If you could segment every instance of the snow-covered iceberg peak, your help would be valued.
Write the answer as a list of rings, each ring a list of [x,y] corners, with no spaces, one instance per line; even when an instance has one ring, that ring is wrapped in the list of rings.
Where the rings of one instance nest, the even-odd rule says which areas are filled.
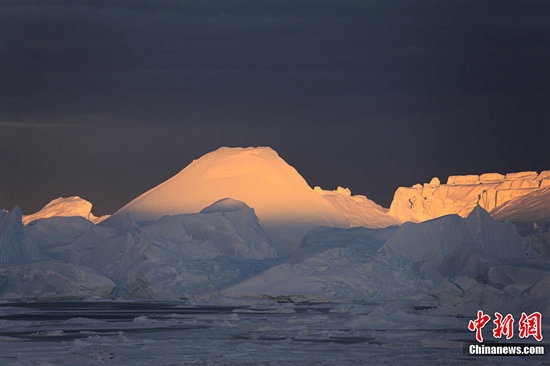
[[[97,217],[92,214],[92,203],[78,196],[72,196],[70,197],[60,197],[53,200],[42,208],[41,210],[33,214],[23,216],[23,224],[26,225],[36,220],[44,218],[55,217],[67,217],[78,216],[83,217],[95,223],[99,223],[108,216]]]
[[[186,213],[197,213],[215,202],[228,197],[245,203],[254,210],[262,226],[274,241],[280,244],[279,248],[293,249],[297,247],[305,233],[317,226],[348,227],[348,222],[338,210],[313,190],[296,170],[288,164],[272,149],[268,147],[231,148],[223,146],[217,150],[207,154],[192,163],[173,177],[135,199],[114,214],[105,224],[116,224],[127,212],[132,212],[137,221],[145,221],[156,220],[165,215],[174,215]]]

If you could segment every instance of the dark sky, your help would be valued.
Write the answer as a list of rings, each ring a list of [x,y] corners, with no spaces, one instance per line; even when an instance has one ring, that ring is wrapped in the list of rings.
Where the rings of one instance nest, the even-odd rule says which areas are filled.
[[[145,191],[167,179],[201,156],[221,146],[271,146],[309,182],[330,190],[342,185],[387,207],[396,188],[429,181],[435,175],[445,182],[448,175],[550,169],[550,2],[478,1],[335,1],[165,2],[117,1],[99,2],[1,1],[1,207],[20,205],[24,213],[32,213],[59,196],[79,195],[93,202],[95,215],[110,213]]]

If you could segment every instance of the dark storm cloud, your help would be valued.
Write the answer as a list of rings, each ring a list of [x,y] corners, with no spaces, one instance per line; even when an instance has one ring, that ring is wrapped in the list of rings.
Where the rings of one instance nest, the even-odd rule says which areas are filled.
[[[438,175],[444,180],[445,175],[549,168],[548,154],[550,75],[550,4],[539,2],[162,2],[49,2],[41,3],[2,3],[1,78],[2,120],[2,207],[22,204],[26,213],[60,195],[78,194],[93,201],[98,209],[109,212],[180,170],[192,160],[220,146],[271,145],[312,184],[334,189],[338,183],[387,205],[397,185],[410,185]],[[50,124],[46,132],[37,125]],[[73,125],[87,128],[60,128]]]

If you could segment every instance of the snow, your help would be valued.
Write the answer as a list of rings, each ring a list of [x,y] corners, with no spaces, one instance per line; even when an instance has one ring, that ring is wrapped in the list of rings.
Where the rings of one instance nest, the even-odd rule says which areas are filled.
[[[209,213],[218,212],[222,213],[233,212],[240,210],[244,208],[249,208],[246,203],[229,198],[224,198],[201,210],[200,213]]]
[[[84,234],[94,224],[83,217],[75,216],[69,217],[55,216],[53,217],[40,219],[31,222],[25,226],[24,230],[28,238],[34,241],[42,251],[61,246],[67,245],[73,242],[80,236]]]
[[[33,214],[23,216],[23,223],[26,225],[36,220],[51,217],[63,217],[78,216],[83,217],[96,224],[106,219],[109,216],[96,217],[91,212],[92,208],[92,204],[88,201],[77,196],[74,196],[65,198],[60,197],[51,201],[39,211]]]
[[[474,314],[479,307],[498,308],[504,301],[511,312],[520,308],[547,310],[550,300],[541,296],[544,282],[550,271],[547,258],[540,258],[509,222],[498,223],[479,206],[466,219],[452,215],[421,223],[409,223],[384,229],[319,227],[309,232],[290,256],[279,258],[268,236],[263,230],[253,210],[240,201],[224,199],[199,213],[164,216],[160,220],[137,223],[129,213],[120,228],[92,224],[79,226],[87,220],[75,217],[44,219],[24,228],[30,232],[45,233],[40,249],[51,261],[14,263],[2,269],[0,290],[4,298],[74,298],[116,296],[127,298],[173,299],[200,299],[217,303],[242,303],[267,301],[302,303],[334,302],[343,304],[362,303],[384,303],[387,311],[427,309],[434,315]],[[68,237],[62,242],[64,231]],[[56,234],[61,241],[55,242]]]
[[[10,262],[10,266],[3,267],[0,284],[0,293],[4,299],[13,298],[80,298],[88,296],[110,296],[111,292],[128,297],[149,298],[179,298],[210,291],[266,267],[261,260],[277,257],[276,250],[261,227],[253,210],[239,203],[240,208],[233,206],[232,210],[211,208],[209,213],[166,216],[154,222],[138,224],[134,221],[131,214],[127,215],[121,228],[117,229],[93,224],[81,217],[55,217],[38,220],[24,227],[21,221],[21,213],[17,208],[8,213],[3,210],[2,223],[2,254],[4,262]],[[36,250],[32,256],[23,250],[31,244]],[[27,239],[26,233],[38,240],[39,246]],[[103,290],[94,289],[87,282],[100,284]],[[49,262],[36,262],[43,256]]]
[[[550,225],[550,186],[542,189],[534,191],[528,194],[511,200],[491,211],[491,215],[498,220],[509,220],[516,223],[536,223],[539,225]]]
[[[407,222],[420,222],[451,214],[456,214],[466,218],[474,208],[478,205],[490,212],[515,199],[543,189],[546,185],[546,181],[549,175],[548,171],[544,171],[539,174],[535,172],[527,172],[509,173],[505,175],[497,173],[488,173],[480,175],[450,176],[445,184],[440,184],[438,178],[433,178],[431,182],[423,185],[415,185],[411,187],[401,187],[396,190],[388,214],[400,223]],[[545,212],[550,215],[550,209],[547,204]]]
[[[498,181],[501,181],[505,179],[505,175],[503,175],[499,173],[486,173],[480,175],[479,179],[482,183]]]
[[[472,315],[480,308],[493,309],[505,307],[511,311],[524,307],[546,309],[550,300],[534,296],[541,286],[534,291],[530,298],[525,290],[536,282],[544,279],[550,272],[549,260],[540,257],[519,235],[510,222],[498,223],[485,211],[478,206],[467,218],[452,215],[421,223],[407,223],[398,228],[376,229],[356,228],[352,229],[318,228],[307,234],[299,249],[281,263],[271,267],[256,275],[243,280],[221,291],[222,295],[230,297],[252,297],[294,302],[340,302],[395,303],[400,309],[427,308],[434,314],[449,315],[458,313]]]
[[[248,275],[250,271],[258,271],[266,266],[262,260],[276,258],[277,254],[274,246],[260,225],[253,209],[234,201],[224,201],[206,209],[208,213],[188,214],[165,216],[156,221],[136,223],[128,213],[123,228],[117,229],[97,225],[91,228],[68,248],[58,248],[62,250],[69,250],[68,261],[73,264],[87,266],[108,277],[117,283],[120,294],[126,297],[179,299],[208,292]]]
[[[32,240],[28,238],[23,228],[22,215],[20,208],[16,206],[10,213],[4,210],[0,211],[0,263],[18,262],[32,260],[40,259],[40,253],[36,244]]]
[[[464,220],[455,214],[419,224],[409,223],[403,224],[387,242],[381,250],[386,250],[409,262],[412,272],[439,283],[447,278],[464,277],[483,280],[495,288],[501,289],[507,284],[522,284],[527,282],[531,284],[550,270],[548,260],[542,260],[542,265],[537,261],[539,256],[533,248],[521,238],[510,222],[498,223],[479,206]],[[514,267],[505,274],[506,280],[499,279],[497,273],[502,273],[504,268],[509,268]],[[540,276],[532,276],[536,270],[532,267],[541,267],[543,271]]]
[[[405,259],[416,262],[421,261],[429,261],[430,265],[438,266],[443,258],[455,250],[457,246],[465,244],[474,246],[483,252],[496,258],[510,258],[523,257],[527,254],[534,255],[534,251],[530,251],[529,245],[523,241],[513,226],[509,222],[498,223],[481,207],[477,206],[465,220],[456,215],[450,215],[419,224],[411,223],[403,224],[390,239],[386,242],[385,247]]]
[[[333,206],[314,192],[304,179],[273,150],[267,147],[247,148],[233,148],[223,147],[196,160],[173,177],[136,198],[114,214],[104,224],[116,225],[128,212],[132,212],[138,222],[156,220],[165,215],[174,215],[186,213],[197,213],[220,199],[229,198],[243,202],[254,209],[262,226],[277,245],[278,255],[284,255],[296,248],[305,233],[316,226],[325,226],[348,227],[348,223],[344,216]]]
[[[439,178],[435,177],[434,178],[433,177],[428,185],[431,186],[439,186],[441,184]]]
[[[525,289],[530,286],[549,275],[550,275],[550,268],[546,259],[534,258],[532,259],[523,259],[520,261],[511,261],[493,265],[489,269],[487,273],[487,282],[494,287],[502,289],[509,285],[526,285]]]
[[[528,171],[524,172],[508,173],[506,174],[506,178],[507,180],[524,179],[536,179],[538,175],[537,172],[533,171]],[[548,173],[546,172],[542,172],[546,174]]]
[[[334,191],[323,190],[317,186],[313,190],[326,199],[331,204],[340,211],[350,224],[351,227],[382,228],[400,224],[399,220],[393,217],[388,214],[388,209],[382,207],[366,197],[361,195],[351,195],[351,191],[347,188],[339,187]]]
[[[254,307],[193,306],[172,302],[109,302],[85,301],[7,305],[2,308],[2,314],[9,319],[2,323],[2,350],[0,361],[2,365],[167,365],[347,365],[367,364],[390,365],[460,364],[479,365],[499,365],[503,364],[526,365],[544,363],[545,357],[508,356],[504,357],[471,357],[462,355],[462,348],[474,335],[466,329],[469,319],[419,314],[398,310],[394,311],[384,306],[371,307],[368,314],[351,314],[334,311],[332,305],[320,304]]]
[[[414,354],[413,364],[434,363],[434,357],[446,364],[451,356],[459,363],[465,360],[456,355],[466,340],[475,338],[466,325],[478,310],[515,314],[541,312],[545,323],[550,316],[550,253],[549,188],[544,186],[550,172],[489,173],[478,176],[453,176],[445,186],[436,177],[426,184],[399,188],[389,210],[361,195],[352,195],[350,189],[339,187],[334,191],[310,188],[300,175],[269,148],[220,149],[195,161],[176,176],[139,197],[97,226],[91,220],[91,203],[75,197],[56,202],[24,226],[21,210],[0,211],[0,272],[2,364],[94,364],[100,362],[124,365],[149,364],[355,364],[359,363],[404,364]],[[506,362],[529,363],[527,358],[506,358]],[[488,360],[467,358],[469,364],[486,364]],[[66,299],[94,300],[70,302]]]
[[[447,185],[453,185],[455,184],[462,185],[477,184],[479,181],[479,176],[477,175],[463,175],[461,176],[449,176],[447,180]]]
[[[547,298],[550,297],[550,274],[547,275],[536,282],[527,290],[530,294],[543,296]]]

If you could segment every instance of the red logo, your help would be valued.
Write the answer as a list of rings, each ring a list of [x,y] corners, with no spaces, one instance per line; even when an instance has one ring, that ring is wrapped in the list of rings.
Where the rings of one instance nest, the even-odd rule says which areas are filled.
[[[541,327],[541,320],[542,316],[539,312],[535,312],[528,316],[523,312],[519,324],[519,338],[527,338],[532,335],[537,341],[541,341],[543,339]]]
[[[513,336],[513,326],[514,320],[513,316],[509,313],[503,320],[503,316],[499,313],[495,311],[495,315],[496,319],[493,322],[496,326],[493,332],[494,338],[501,338],[502,335],[506,335],[506,339],[511,339]]]
[[[519,322],[519,338],[527,338],[532,335],[539,342],[543,340],[541,324],[542,326],[542,316],[540,312],[535,312],[527,316],[524,312]],[[507,339],[511,339],[514,334],[513,323],[514,325],[514,319],[513,315],[509,314],[504,317],[501,313],[495,312],[495,319],[493,322],[496,326],[493,330],[493,337],[500,339],[504,334]],[[479,342],[483,342],[482,329],[491,319],[489,315],[484,314],[482,310],[478,310],[476,320],[469,320],[468,329],[471,331],[476,331],[476,340]]]
[[[477,315],[477,319],[474,321],[470,320],[468,327],[469,331],[476,331],[476,340],[479,342],[483,342],[483,339],[481,331],[484,326],[490,321],[490,316],[485,314],[480,310],[478,310]]]

